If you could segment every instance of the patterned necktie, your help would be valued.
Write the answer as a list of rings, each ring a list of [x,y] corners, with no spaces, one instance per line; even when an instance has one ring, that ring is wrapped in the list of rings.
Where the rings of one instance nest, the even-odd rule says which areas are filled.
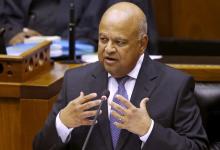
[[[126,82],[129,78],[129,76],[125,76],[125,77],[118,79],[117,78],[118,85],[118,89],[113,98],[113,102],[114,102],[122,106],[123,106],[120,101],[116,98],[114,97],[118,94],[119,94],[126,98],[127,99],[128,99],[128,95],[126,91],[125,86],[124,86]],[[113,146],[115,150],[116,148],[117,143],[120,133],[120,129],[116,127],[113,123],[115,122],[119,122],[116,118],[111,115],[110,116],[110,123],[112,138]]]

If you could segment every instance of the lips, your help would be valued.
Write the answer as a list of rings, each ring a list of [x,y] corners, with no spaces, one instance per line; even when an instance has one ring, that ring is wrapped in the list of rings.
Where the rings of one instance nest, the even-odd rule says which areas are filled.
[[[105,57],[104,59],[105,63],[109,64],[113,64],[117,62],[119,60],[113,57]]]

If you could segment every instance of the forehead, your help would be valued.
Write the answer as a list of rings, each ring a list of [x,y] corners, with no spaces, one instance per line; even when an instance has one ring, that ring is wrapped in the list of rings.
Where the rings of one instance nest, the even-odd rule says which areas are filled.
[[[135,33],[137,33],[138,27],[137,22],[134,17],[132,17],[126,14],[122,13],[112,12],[114,13],[112,13],[108,15],[103,17],[100,23],[99,30],[99,34],[111,35],[115,35],[123,37],[127,37],[134,36]]]

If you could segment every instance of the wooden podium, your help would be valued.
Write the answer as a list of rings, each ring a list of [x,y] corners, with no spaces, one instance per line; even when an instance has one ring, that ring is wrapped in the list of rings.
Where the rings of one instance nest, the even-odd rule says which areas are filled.
[[[0,55],[0,150],[32,150],[32,141],[38,130],[43,127],[44,122],[61,87],[62,80],[65,70],[69,68],[69,66],[56,63],[54,63],[50,60],[49,51],[50,42],[44,42],[18,56],[14,56]]]

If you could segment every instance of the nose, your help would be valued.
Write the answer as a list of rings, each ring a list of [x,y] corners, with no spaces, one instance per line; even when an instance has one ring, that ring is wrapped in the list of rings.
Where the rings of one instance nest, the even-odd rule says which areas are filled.
[[[105,48],[105,50],[108,54],[109,53],[115,52],[116,49],[115,48],[112,42],[112,41],[109,40]]]

